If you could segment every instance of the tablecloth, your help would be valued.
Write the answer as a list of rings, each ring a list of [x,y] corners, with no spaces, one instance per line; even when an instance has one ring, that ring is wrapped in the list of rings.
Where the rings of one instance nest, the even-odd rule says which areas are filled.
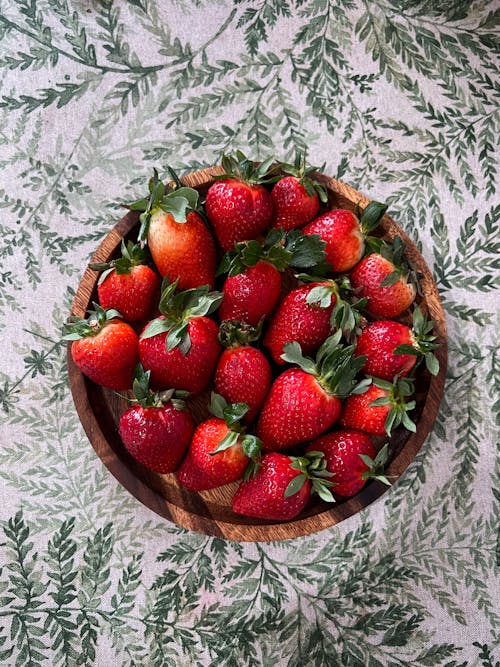
[[[498,198],[496,194],[498,119],[498,3],[479,0],[99,0],[4,0],[0,12],[0,110],[0,336],[0,429],[0,665],[283,666],[498,665],[498,460],[496,448],[499,407],[498,286]],[[164,178],[169,164],[182,173],[217,162],[222,152],[238,147],[255,159],[274,155],[283,160],[306,148],[310,161],[371,197],[389,203],[389,211],[415,241],[435,274],[446,312],[449,335],[449,366],[445,397],[433,431],[405,475],[378,502],[338,526],[313,535],[279,543],[236,543],[189,532],[161,519],[130,496],[101,464],[83,432],[68,388],[61,329],[84,267],[97,244],[121,216],[119,203],[140,197],[154,166]]]

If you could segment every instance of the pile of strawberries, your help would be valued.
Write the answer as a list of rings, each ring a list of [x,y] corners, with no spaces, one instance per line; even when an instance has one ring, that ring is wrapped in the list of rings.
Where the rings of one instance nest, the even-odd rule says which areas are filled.
[[[388,455],[388,438],[395,427],[417,428],[409,415],[414,407],[415,371],[423,359],[429,372],[438,373],[432,322],[427,320],[419,307],[413,307],[413,327],[403,323],[416,297],[417,281],[398,236],[392,244],[372,235],[387,207],[374,201],[362,211],[327,210],[327,194],[300,156],[293,165],[264,162],[257,166],[238,151],[235,156],[223,156],[224,175],[216,176],[201,206],[197,190],[183,186],[172,170],[173,185],[165,187],[155,171],[146,197],[127,206],[141,214],[137,242],[122,243],[122,256],[104,264],[91,264],[100,274],[96,307],[86,319],[70,318],[67,327],[74,363],[94,382],[120,392],[126,391],[130,406],[121,417],[118,430],[125,447],[141,464],[159,473],[175,473],[180,483],[194,492],[209,489],[242,479],[231,503],[235,513],[272,520],[286,520],[297,516],[316,492],[326,502],[356,494],[370,477],[389,483],[382,470]],[[189,409],[191,397],[205,395],[213,416],[196,425]]]

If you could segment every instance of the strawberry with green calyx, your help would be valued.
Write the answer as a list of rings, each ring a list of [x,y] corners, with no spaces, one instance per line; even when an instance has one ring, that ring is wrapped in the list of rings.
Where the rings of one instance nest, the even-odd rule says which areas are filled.
[[[232,508],[235,513],[247,516],[270,520],[290,520],[297,516],[309,502],[312,491],[328,502],[335,502],[329,490],[332,485],[328,478],[332,476],[325,468],[323,454],[316,452],[300,457],[292,457],[276,452],[271,452],[264,455],[255,477],[242,481],[233,498]]]
[[[224,251],[231,249],[235,243],[257,237],[269,228],[273,213],[272,197],[263,184],[272,182],[275,178],[272,174],[271,166],[274,159],[269,158],[257,166],[240,151],[234,156],[223,155],[221,163],[226,173],[214,176],[215,181],[208,190],[205,203],[206,214],[220,245]]]
[[[354,495],[362,489],[368,479],[377,479],[385,484],[391,485],[384,473],[384,469],[388,456],[388,443],[377,454],[373,443],[368,435],[359,431],[351,430],[341,430],[321,436],[313,441],[307,448],[307,452],[311,453],[317,451],[323,453],[326,461],[326,470],[332,474],[331,480],[334,485],[333,490],[336,495],[344,497],[349,497]]]
[[[114,309],[104,310],[100,305],[93,303],[95,310],[89,312],[88,318],[78,318],[73,316],[65,326],[66,334],[62,340],[72,341],[71,352],[74,363],[89,378],[96,383],[105,387],[116,390],[122,390],[129,389],[132,385],[134,369],[138,361],[138,339],[137,335],[130,325],[120,319],[122,315]]]
[[[183,401],[174,398],[174,389],[155,393],[149,388],[150,373],[139,364],[135,369],[133,385],[134,399],[130,400],[132,404],[121,416],[119,424],[119,434],[126,449],[134,458],[147,468],[162,474],[170,473],[176,470],[190,442],[194,429],[194,424],[190,413],[185,410]]]
[[[415,299],[417,291],[416,286],[417,282],[415,273],[405,257],[404,243],[397,235],[392,244],[382,243],[380,247],[380,252],[370,254],[364,257],[350,273],[351,284],[360,296],[369,299],[365,310],[373,316],[383,318],[393,318],[398,316],[412,304]]]
[[[222,299],[221,292],[210,292],[207,285],[176,293],[177,281],[170,283],[165,278],[159,306],[159,310],[162,315],[149,323],[142,332],[139,341],[139,355],[144,368],[151,371],[151,383],[154,388],[162,388],[173,387],[197,394],[208,386],[219,357],[221,348],[218,338],[218,328],[215,322],[207,316],[215,311]]]
[[[341,276],[333,280],[329,280],[305,274],[297,274],[296,277],[305,283],[323,281],[308,294],[307,303],[311,305],[316,304],[320,307],[327,308],[331,306],[333,300],[333,308],[331,316],[331,326],[333,330],[341,329],[346,339],[350,340],[354,333],[358,335],[361,331],[360,326],[364,320],[363,313],[367,303],[367,299],[356,299],[355,294],[348,276]]]
[[[220,326],[219,340],[225,348],[219,359],[214,378],[214,385],[217,393],[221,395],[230,403],[245,403],[249,406],[249,410],[242,419],[247,423],[253,421],[269,390],[272,378],[272,373],[270,365],[264,354],[257,348],[250,346],[250,342],[257,340],[260,335],[261,326],[254,327],[235,321],[223,321]]]
[[[121,257],[108,262],[92,263],[88,266],[93,270],[102,272],[98,281],[98,293],[100,305],[105,309],[117,309],[126,321],[139,321],[147,318],[153,309],[160,286],[160,281],[157,274],[147,265],[147,255],[144,248],[122,239],[121,246]]]
[[[244,475],[247,479],[254,473],[260,461],[261,442],[257,437],[246,433],[240,422],[248,410],[248,406],[244,403],[229,404],[218,394],[212,393],[210,409],[214,417],[200,423],[196,429],[186,456],[177,474],[180,484],[193,491],[201,491],[217,487],[235,481]]]
[[[319,168],[306,166],[306,154],[296,153],[295,164],[278,163],[278,167],[287,175],[276,182],[271,192],[274,206],[274,228],[288,230],[304,226],[316,216],[319,210],[320,202],[326,203],[328,199],[326,188],[311,177],[314,173],[320,171]]]
[[[315,271],[327,270],[324,261],[324,243],[317,237],[311,236],[307,237],[299,230],[292,230],[286,233],[282,230],[271,230],[262,246],[255,240],[237,243],[234,249],[226,253],[216,274],[229,273],[223,287],[224,298],[220,310],[220,317],[225,320],[239,320],[254,326],[273,310],[279,298],[282,286],[281,273],[289,267],[302,269],[309,268]]]
[[[436,375],[439,371],[439,363],[433,352],[439,345],[435,343],[436,337],[431,334],[435,323],[425,317],[420,308],[416,306],[413,313],[413,325],[411,329],[404,324],[391,320],[380,320],[370,323],[362,332],[358,339],[355,354],[367,356],[367,360],[363,369],[366,374],[391,381],[397,376],[401,377],[408,375],[418,362],[425,359],[426,366],[431,374]]]
[[[416,404],[415,400],[407,401],[408,397],[414,393],[414,382],[409,378],[401,378],[392,383],[379,378],[371,378],[371,383],[364,392],[348,397],[345,402],[339,424],[346,428],[359,430],[374,435],[391,435],[392,430],[400,425],[412,432],[416,432],[416,426],[409,416],[409,412],[415,408]]]
[[[327,260],[334,272],[345,272],[353,268],[361,259],[365,252],[365,246],[370,238],[369,234],[379,225],[388,206],[372,200],[367,206],[359,217],[351,211],[342,209],[335,209],[328,211],[311,222],[304,229],[304,234],[318,234],[326,244],[326,252]]]
[[[159,180],[157,169],[149,183],[149,197],[139,200],[128,205],[129,210],[141,211],[140,218],[141,225],[139,233],[139,240],[143,245],[147,243],[156,266],[162,277],[168,277],[170,281],[178,280],[180,289],[188,289],[206,284],[213,287],[215,277],[216,253],[214,241],[199,212],[199,193],[190,187],[183,187],[174,172],[170,170],[177,186],[172,189],[167,187]]]
[[[351,394],[363,391],[371,380],[366,379],[358,384],[355,377],[365,361],[363,357],[353,358],[354,346],[341,345],[341,331],[327,339],[319,349],[315,361],[302,355],[301,347],[297,342],[286,344],[283,359],[298,366],[284,371],[273,383],[261,411],[256,432],[263,442],[263,449],[267,451],[283,449],[302,443],[321,434],[333,425],[340,415],[342,407],[342,400]]]

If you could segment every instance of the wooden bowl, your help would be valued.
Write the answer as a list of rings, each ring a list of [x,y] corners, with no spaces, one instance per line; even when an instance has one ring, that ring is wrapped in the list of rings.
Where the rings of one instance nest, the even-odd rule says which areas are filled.
[[[150,471],[137,462],[127,453],[118,435],[118,420],[128,405],[114,393],[93,383],[78,370],[74,363],[68,346],[68,364],[70,385],[76,408],[88,438],[101,460],[122,485],[141,502],[158,514],[183,527],[217,537],[243,541],[268,541],[288,539],[325,529],[362,510],[388,489],[379,481],[371,481],[354,497],[330,505],[316,499],[294,520],[281,523],[244,517],[234,514],[231,509],[231,499],[238,483],[199,493],[193,493],[179,485],[174,474],[162,475]],[[398,428],[391,437],[390,461],[386,473],[394,480],[399,478],[414,458],[430,431],[437,414],[444,388],[447,358],[445,317],[434,280],[423,258],[412,241],[386,214],[380,227],[383,237],[389,239],[399,234],[406,244],[407,255],[421,274],[422,297],[416,298],[435,322],[435,333],[440,346],[436,352],[440,365],[439,374],[434,378],[426,371],[421,373],[416,385],[416,408],[411,414],[418,427],[415,434]],[[128,212],[114,227],[99,246],[91,262],[105,262],[118,253],[122,238],[137,234],[138,213]],[[370,201],[354,189],[332,178],[317,174],[317,179],[328,188],[330,206],[354,210],[356,205],[366,206]],[[72,314],[83,317],[96,299],[98,274],[87,268],[77,291],[72,308]],[[197,189],[203,197],[214,179],[211,175],[223,173],[221,167],[212,167],[191,174],[182,179],[183,183]],[[192,406],[193,415],[199,420],[208,416],[205,396],[197,399]]]

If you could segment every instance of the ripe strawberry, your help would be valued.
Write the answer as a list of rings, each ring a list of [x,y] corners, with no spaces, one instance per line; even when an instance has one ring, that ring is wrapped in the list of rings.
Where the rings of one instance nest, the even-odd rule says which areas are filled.
[[[372,253],[363,258],[350,273],[350,278],[353,288],[357,290],[360,296],[368,299],[366,310],[375,317],[390,318],[397,317],[413,303],[416,295],[416,290],[414,284],[408,281],[409,268],[407,264],[403,262],[403,255],[404,251],[402,242],[397,236],[394,242],[394,253],[389,246],[382,246],[381,253]]]
[[[374,377],[371,383],[363,393],[349,396],[345,402],[339,424],[346,428],[359,430],[374,435],[391,435],[392,429],[402,424],[405,428],[413,432],[417,431],[416,426],[407,413],[415,408],[416,402],[413,400],[406,403],[406,398],[414,392],[413,380],[407,379],[401,379],[394,383]]]
[[[214,380],[215,390],[230,403],[244,403],[249,406],[249,410],[243,418],[246,423],[250,423],[256,416],[269,390],[272,377],[271,368],[264,354],[259,349],[249,346],[249,342],[258,339],[261,330],[235,322],[226,321],[221,324],[220,328],[219,339],[226,348],[219,359]]]
[[[145,320],[151,312],[159,294],[160,281],[156,273],[146,265],[146,254],[144,250],[131,242],[126,243],[122,240],[121,249],[122,257],[106,263],[91,263],[90,268],[97,271],[103,271],[98,282],[98,293],[100,305],[104,309],[117,309],[125,320],[133,321]]]
[[[327,487],[331,485],[324,477],[329,475],[324,469],[324,460],[322,455],[307,455],[303,457],[292,457],[276,452],[272,452],[265,455],[254,477],[242,482],[233,498],[232,508],[235,513],[247,516],[271,520],[288,520],[297,516],[305,507],[310,499],[312,491],[318,493],[322,499],[328,502],[335,502]]]
[[[317,234],[326,244],[326,251],[327,261],[331,266],[331,270],[335,272],[345,272],[353,268],[361,259],[365,251],[365,238],[380,222],[388,206],[372,201],[365,209],[360,219],[352,211],[341,209],[335,209],[327,212],[311,222],[304,229],[304,234]]]
[[[377,455],[373,444],[369,436],[364,433],[353,430],[343,430],[324,435],[314,440],[307,448],[307,452],[314,452],[318,451],[324,454],[326,462],[326,470],[333,474],[331,480],[334,485],[332,489],[337,496],[348,497],[353,496],[361,490],[368,479],[374,478],[391,485],[383,473],[383,468],[387,460],[388,445],[384,446]]]
[[[138,365],[135,372],[133,387],[135,398],[132,405],[122,414],[119,424],[119,434],[127,451],[144,466],[156,472],[164,474],[175,471],[190,441],[195,427],[190,413],[183,409],[183,403],[173,398],[174,390],[158,393],[152,392],[149,388],[150,371],[144,372],[142,366]]]
[[[215,417],[204,421],[197,426],[187,454],[177,473],[177,477],[182,485],[194,492],[214,488],[238,480],[247,470],[249,476],[260,454],[261,444],[256,436],[246,434],[239,422],[248,410],[248,406],[244,403],[228,404],[220,395],[212,394],[211,409]]]
[[[218,340],[218,328],[215,322],[206,316],[216,309],[222,298],[222,294],[218,292],[209,292],[207,285],[175,294],[176,282],[170,284],[165,280],[159,307],[162,315],[148,324],[141,334],[139,342],[139,353],[141,362],[145,369],[151,371],[151,385],[157,389],[174,387],[195,394],[199,393],[208,386],[222,349]]]
[[[304,226],[316,216],[319,210],[320,202],[326,203],[327,199],[326,189],[317,181],[310,178],[311,174],[318,169],[306,166],[305,155],[296,154],[295,165],[279,163],[280,170],[289,175],[280,179],[274,186],[271,193],[274,206],[274,217],[273,228],[288,230]]]
[[[133,372],[138,360],[138,339],[137,335],[130,325],[119,319],[120,315],[116,310],[106,310],[94,303],[95,311],[89,311],[89,317],[85,319],[72,317],[65,327],[68,332],[62,339],[72,341],[71,352],[74,363],[89,378],[96,383],[105,387],[116,390],[124,390],[132,387]]]
[[[300,230],[293,230],[287,233],[273,229],[266,238],[262,246],[255,240],[237,243],[234,249],[226,253],[216,274],[229,273],[222,290],[224,295],[219,314],[223,320],[237,320],[256,327],[261,319],[271,313],[278,301],[282,289],[281,274],[288,267],[300,269],[308,268],[317,271],[324,269],[324,243],[316,236],[304,236]]]
[[[179,289],[189,289],[204,285],[213,286],[215,277],[216,259],[215,243],[201,216],[196,212],[198,208],[198,192],[192,188],[183,187],[174,172],[170,170],[178,186],[166,194],[165,187],[158,179],[158,173],[154,169],[154,175],[150,182],[150,196],[146,199],[142,199],[129,205],[129,209],[141,211],[141,227],[138,240],[147,243],[156,266],[162,277],[167,277],[171,282],[178,280]]]
[[[308,298],[314,288],[322,286],[328,287],[327,281],[300,286],[290,291],[281,302],[269,326],[263,342],[265,347],[269,350],[274,361],[279,364],[285,363],[282,357],[283,351],[286,344],[295,341],[299,344],[304,354],[311,354],[324,342],[331,332],[331,318],[336,299],[332,292],[329,305],[324,306],[320,303],[309,303]]]
[[[439,371],[439,363],[433,352],[439,345],[435,343],[436,337],[431,334],[435,322],[426,318],[420,308],[416,306],[413,313],[413,325],[411,329],[403,324],[390,320],[379,320],[368,325],[361,334],[358,340],[355,355],[365,355],[367,359],[364,368],[365,373],[387,380],[392,381],[395,376],[406,376],[420,360],[425,359],[427,370],[435,376]]]
[[[355,375],[364,363],[364,357],[353,358],[353,346],[346,347],[340,344],[341,330],[324,342],[316,356],[316,362],[302,356],[300,345],[296,342],[287,344],[283,358],[286,362],[295,363],[301,368],[292,368],[284,372],[275,380],[265,401],[258,420],[257,433],[263,442],[263,449],[267,451],[283,449],[299,444],[317,436],[328,429],[339,417],[342,405],[341,401],[354,391],[360,391],[367,384],[366,380],[356,386]]]
[[[209,189],[206,197],[205,208],[207,216],[213,228],[218,241],[224,251],[231,249],[235,243],[255,238],[268,229],[271,223],[273,212],[273,205],[271,195],[261,183],[269,182],[269,170],[272,160],[268,159],[256,168],[241,152],[237,150],[236,157],[223,155],[222,165],[226,173],[216,177],[216,181]]]

